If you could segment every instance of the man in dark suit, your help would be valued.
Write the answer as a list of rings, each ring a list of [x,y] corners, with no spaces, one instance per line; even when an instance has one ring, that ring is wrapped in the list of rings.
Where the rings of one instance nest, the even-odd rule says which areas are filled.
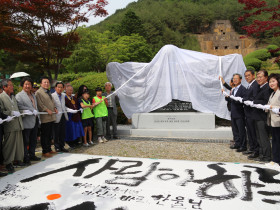
[[[246,137],[245,120],[245,116],[244,111],[243,104],[228,97],[228,101],[229,99],[231,103],[231,111],[232,129],[234,138],[234,142],[235,141],[233,146],[231,146],[231,149],[237,149],[237,152],[242,152],[247,150],[247,141]],[[235,97],[239,97],[243,98],[245,96],[246,92],[246,88],[241,84],[242,78],[243,77],[239,74],[234,74],[233,77],[233,82],[235,86],[232,90],[231,95]]]
[[[253,159],[255,160],[263,162],[270,162],[271,160],[271,147],[269,137],[269,131],[267,123],[267,114],[264,110],[256,108],[253,108],[253,118],[255,122],[256,135],[259,146],[259,157]],[[260,70],[257,74],[257,81],[260,86],[260,88],[253,102],[254,104],[258,104],[265,105],[267,104],[270,96],[273,91],[269,86],[268,81],[267,83],[268,77],[268,72],[264,70]]]
[[[249,143],[249,149],[248,151],[244,151],[243,154],[248,155],[250,154],[249,159],[258,157],[259,155],[259,146],[257,140],[255,128],[255,123],[253,117],[253,109],[250,105],[256,96],[259,90],[259,86],[256,80],[255,79],[255,72],[252,70],[246,70],[244,76],[245,74],[245,78],[249,85],[248,85],[245,96],[243,98],[245,115],[247,132]]]

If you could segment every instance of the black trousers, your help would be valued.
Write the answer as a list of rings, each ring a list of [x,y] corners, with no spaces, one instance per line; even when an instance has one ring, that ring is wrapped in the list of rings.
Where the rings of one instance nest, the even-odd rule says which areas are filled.
[[[3,162],[4,158],[3,159],[2,148],[3,134],[4,130],[3,132],[3,127],[4,126],[0,125],[0,166]]]
[[[246,125],[248,138],[249,144],[249,150],[255,152],[255,153],[259,153],[259,145],[257,139],[256,133],[255,120],[254,120],[250,118],[246,118]]]
[[[62,115],[59,123],[54,123],[54,141],[55,147],[56,149],[60,149],[64,148],[65,144],[65,135],[66,129],[65,131],[66,127],[66,119],[63,113]]]
[[[234,122],[235,121],[231,120],[231,124],[232,128],[233,138],[234,142],[238,141],[238,131],[234,129],[234,124],[233,126]]]
[[[110,125],[112,125],[113,129],[113,136],[116,136],[117,134],[117,115],[114,114],[113,109],[113,108],[108,107],[108,116],[106,126],[106,132],[107,136],[111,136]]]
[[[36,122],[34,128],[30,129],[25,129],[22,131],[23,135],[24,147],[24,160],[27,161],[31,158],[29,157],[34,157],[35,155],[35,151],[37,143],[37,134],[39,122],[38,118],[36,116]]]
[[[262,158],[266,160],[271,160],[271,146],[269,136],[269,129],[267,123],[264,121],[255,121],[256,134],[258,143],[259,145],[259,153],[260,157],[264,157]]]
[[[51,144],[52,132],[53,124],[55,123],[51,122],[47,122],[49,123],[42,123],[41,126],[41,140],[42,152],[43,154],[51,152]]]
[[[232,118],[232,129],[234,134],[236,135],[234,140],[235,142],[235,146],[236,146],[243,149],[247,149],[247,141],[246,134],[245,123],[245,119],[243,118]]]
[[[272,127],[272,161],[276,163],[280,164],[280,127]]]

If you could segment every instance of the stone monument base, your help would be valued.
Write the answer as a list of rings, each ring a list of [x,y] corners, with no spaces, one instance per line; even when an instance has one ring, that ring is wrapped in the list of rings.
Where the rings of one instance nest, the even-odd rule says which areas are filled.
[[[230,127],[222,127],[216,128],[215,123],[215,115],[213,114],[194,112],[187,112],[181,113],[171,112],[169,113],[140,113],[132,115],[132,127],[130,131],[131,136],[156,137],[173,137],[177,138],[198,139],[211,139],[232,140],[233,138],[232,133]]]

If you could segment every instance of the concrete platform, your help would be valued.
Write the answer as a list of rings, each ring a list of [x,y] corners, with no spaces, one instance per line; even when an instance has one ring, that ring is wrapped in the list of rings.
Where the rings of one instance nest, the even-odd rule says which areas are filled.
[[[176,138],[197,139],[203,139],[207,140],[211,139],[228,140],[232,140],[233,138],[232,134],[231,127],[217,127],[219,128],[211,129],[160,129],[131,129],[131,136],[151,137],[155,137]]]
[[[118,126],[118,135],[124,136],[139,137],[164,138],[176,138],[189,139],[212,140],[223,140],[228,141],[233,139],[231,127],[215,127],[215,115],[213,114],[194,112],[177,113],[173,112],[174,113],[148,113],[134,114],[132,117],[132,126],[124,125]]]
[[[149,137],[153,138],[157,137],[162,138],[169,138],[194,139],[198,139],[203,140],[203,139],[207,141],[211,139],[220,140],[228,140],[227,142],[233,139],[231,128],[232,127],[217,127],[214,129],[207,129],[203,130],[199,129],[194,129],[190,130],[186,129],[134,129],[133,130],[132,125],[118,125],[118,131],[117,131],[119,136],[143,137]]]

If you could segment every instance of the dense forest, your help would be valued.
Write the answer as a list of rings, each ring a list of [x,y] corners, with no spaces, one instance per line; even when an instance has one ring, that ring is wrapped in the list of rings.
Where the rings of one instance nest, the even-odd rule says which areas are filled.
[[[253,21],[252,17],[241,23],[238,18],[244,14],[243,5],[236,0],[139,0],[136,2],[130,3],[126,8],[118,10],[113,14],[98,24],[88,27],[80,27],[77,31],[80,37],[80,42],[72,46],[72,53],[70,57],[64,59],[61,68],[60,73],[67,72],[71,73],[86,72],[104,72],[106,69],[106,64],[113,61],[120,62],[134,61],[137,62],[149,62],[158,51],[162,47],[167,44],[172,44],[185,49],[200,51],[200,45],[195,35],[208,32],[213,21],[220,19],[226,19],[230,20],[234,28],[238,33],[243,34],[242,26],[247,25]],[[5,72],[23,71],[28,72],[38,77],[42,74],[36,65],[18,62],[12,57],[0,50],[0,64]],[[273,44],[280,47],[280,38],[275,38],[268,32],[262,34],[259,38],[260,42],[265,45]],[[270,5],[278,5],[278,0],[271,0],[267,1]],[[257,17],[263,20],[267,19],[266,13]]]
[[[144,31],[143,35],[149,44],[151,44],[153,51],[158,51],[163,45],[171,43],[181,48],[195,50],[199,50],[199,45],[193,34],[205,33],[209,30],[211,25],[214,20],[222,19],[223,20],[227,19],[230,20],[233,26],[238,33],[242,34],[245,32],[240,28],[253,20],[249,19],[245,22],[240,23],[238,19],[244,12],[242,4],[238,3],[238,0],[139,0],[136,2],[131,3],[124,9],[118,10],[115,14],[109,17],[104,21],[89,28],[102,32],[109,30],[115,30],[122,25],[123,18],[128,11],[132,11],[139,17],[142,22]],[[268,0],[269,4],[274,5],[278,5],[278,0]],[[265,34],[263,38],[269,38],[269,34]],[[265,15],[261,17],[265,19]]]

